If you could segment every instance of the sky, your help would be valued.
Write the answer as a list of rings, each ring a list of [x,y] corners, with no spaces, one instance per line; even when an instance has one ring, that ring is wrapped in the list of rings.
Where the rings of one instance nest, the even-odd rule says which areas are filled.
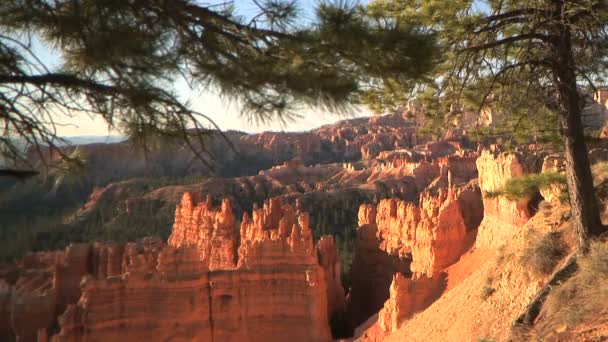
[[[333,113],[324,112],[318,109],[306,109],[299,113],[300,118],[283,123],[276,120],[269,123],[261,123],[251,122],[240,116],[240,110],[236,104],[220,97],[217,91],[210,90],[206,91],[194,91],[189,88],[184,80],[176,82],[176,88],[181,97],[191,103],[194,110],[201,112],[212,118],[222,130],[238,130],[252,133],[271,130],[276,131],[303,131],[346,118],[372,115],[371,111],[363,108],[346,116]],[[64,136],[121,135],[116,131],[109,131],[106,123],[99,117],[93,117],[82,114],[74,118],[59,118],[57,128],[58,136]],[[299,0],[300,14],[300,20],[304,22],[313,20],[314,16],[313,9],[318,0]],[[234,3],[238,13],[249,18],[256,10],[256,6],[252,0],[235,0]],[[57,54],[41,45],[40,52],[45,62],[51,65],[57,65],[59,61]],[[200,1],[201,4],[212,4],[224,3],[225,0]],[[359,3],[364,3],[368,0],[359,0]]]

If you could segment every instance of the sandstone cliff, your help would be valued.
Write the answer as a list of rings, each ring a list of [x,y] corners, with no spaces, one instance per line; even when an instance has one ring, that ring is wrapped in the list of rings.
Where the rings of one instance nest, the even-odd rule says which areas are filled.
[[[237,259],[237,241],[236,220],[233,214],[230,202],[226,200],[222,201],[220,209],[213,208],[210,195],[203,201],[196,195],[189,193],[185,193],[175,212],[175,221],[171,235],[168,240],[168,244],[174,247],[193,245],[200,254],[200,260],[207,264],[210,270],[222,269],[227,270],[235,268]]]
[[[22,270],[15,283],[0,285],[0,332],[10,331],[24,341],[48,337],[54,324],[60,325],[60,332],[52,338],[56,341],[111,340],[240,341],[266,341],[283,335],[295,341],[327,341],[331,339],[329,316],[343,313],[344,305],[339,263],[333,238],[324,238],[314,247],[307,214],[274,199],[243,217],[239,239],[236,221],[228,201],[223,201],[219,208],[214,207],[210,198],[203,200],[197,195],[186,193],[176,211],[176,219],[168,245],[156,239],[146,239],[136,243],[101,243],[74,245],[62,252],[38,253],[25,258],[21,265]],[[3,319],[10,319],[8,326]]]
[[[535,207],[540,199],[540,196],[511,200],[503,196],[494,197],[488,196],[488,193],[501,190],[509,179],[540,171],[542,164],[543,156],[535,151],[526,149],[513,152],[502,152],[494,145],[491,150],[484,150],[476,161],[479,174],[479,186],[483,194],[484,216],[479,228],[476,245],[483,247],[496,247],[502,244],[524,224],[528,221],[535,211]]]
[[[480,191],[474,184],[465,185],[458,188],[451,184],[452,178],[449,174],[446,188],[440,187],[435,192],[430,189],[421,193],[417,204],[395,199],[382,200],[378,205],[364,205],[360,207],[356,252],[351,272],[352,286],[348,299],[348,308],[351,325],[356,326],[381,309],[387,300],[386,309],[380,313],[387,329],[395,324],[388,321],[400,320],[423,308],[440,293],[443,280],[441,272],[448,266],[456,261],[470,247],[483,210]],[[411,287],[419,290],[407,290]],[[406,294],[413,291],[413,295]]]

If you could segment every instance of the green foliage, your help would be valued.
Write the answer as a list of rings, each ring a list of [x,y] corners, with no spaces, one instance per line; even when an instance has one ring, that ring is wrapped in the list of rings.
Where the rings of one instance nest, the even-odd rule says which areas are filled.
[[[331,235],[335,237],[342,274],[341,275],[343,285],[347,291],[350,286],[350,271],[354,255],[356,237],[357,221],[357,214],[359,205],[370,201],[365,195],[355,190],[343,196],[324,197],[317,199],[313,197],[302,197],[302,203],[304,208],[311,213],[311,225],[315,241],[324,235]]]
[[[121,130],[132,136],[134,142],[153,145],[161,138],[180,138],[187,142],[201,160],[213,159],[213,154],[206,149],[202,135],[206,128],[218,128],[208,116],[195,110],[177,94],[174,81],[178,74],[195,90],[210,88],[237,102],[249,119],[265,121],[291,119],[306,106],[316,106],[335,113],[350,109],[361,93],[387,82],[395,84],[422,77],[432,66],[431,54],[436,46],[431,36],[412,25],[372,20],[361,7],[349,2],[320,2],[314,21],[303,23],[297,21],[299,13],[295,0],[251,1],[260,10],[249,18],[241,17],[233,4],[209,5],[190,0],[167,1],[157,0],[131,2],[87,0],[76,1],[7,0],[0,2],[0,114],[1,127],[0,148],[5,157],[25,163],[23,144],[27,146],[57,148],[63,141],[56,135],[56,125],[84,113],[102,118],[110,127]],[[47,58],[40,58],[40,51],[52,53],[57,65],[48,65]]]
[[[531,198],[540,190],[555,184],[566,184],[566,179],[564,173],[546,172],[537,174],[532,174],[517,178],[512,178],[507,181],[503,189],[495,190],[497,191],[486,192],[485,195],[490,198],[495,198],[500,196],[504,196],[511,200],[518,200],[524,198]]]
[[[562,238],[561,232],[551,232],[531,242],[525,249],[519,260],[522,266],[536,275],[540,276],[550,274],[558,263],[566,254],[568,249]]]
[[[351,6],[347,0],[336,4],[322,3],[318,10],[319,29],[314,31],[317,35],[316,40],[321,41],[323,46],[332,47],[322,56],[335,55],[336,50],[341,61],[337,65],[343,64],[360,80],[362,92],[360,98],[364,103],[370,104],[373,109],[380,111],[390,103],[400,102],[413,88],[415,82],[423,79],[432,69],[438,52],[434,37],[431,33],[422,31],[415,21],[386,21],[376,12],[357,6]],[[382,56],[378,55],[382,50]]]
[[[32,236],[37,232],[45,230],[51,230],[56,226],[62,223],[67,215],[82,205],[86,199],[91,189],[85,185],[77,183],[67,186],[62,186],[55,188],[54,178],[44,179],[36,177],[24,182],[13,182],[0,192],[0,251],[0,260],[9,260],[22,255],[33,248],[32,243]]]
[[[94,186],[86,179],[79,182],[62,182],[58,188],[55,181],[52,177],[45,181],[35,178],[25,183],[14,183],[0,193],[0,261],[8,261],[19,257],[31,250],[50,250],[63,248],[71,243],[101,240],[130,241],[149,236],[159,236],[165,238],[170,234],[174,211],[174,205],[167,206],[158,201],[149,200],[132,208],[128,214],[123,206],[116,207],[116,203],[124,204],[125,198],[119,198],[109,203],[99,201],[94,211],[82,218],[74,218],[74,213],[84,205]],[[178,184],[188,184],[201,181],[201,177],[190,177],[134,179],[119,184],[123,189],[123,194],[128,197],[136,197],[161,187]]]
[[[536,1],[532,9],[528,1],[485,1],[484,5],[472,0],[443,1],[437,0],[374,0],[366,7],[370,17],[390,22],[406,23],[432,35],[440,53],[433,60],[435,66],[422,82],[389,84],[365,99],[372,107],[391,111],[403,105],[408,98],[415,97],[422,101],[427,115],[442,119],[437,128],[441,129],[470,110],[481,119],[485,110],[493,113],[494,134],[500,134],[519,141],[531,138],[538,142],[552,144],[559,140],[557,113],[564,108],[556,103],[555,94],[558,90],[556,72],[561,72],[555,63],[563,49],[552,40],[561,34],[560,27],[567,26],[573,46],[571,52],[574,62],[572,70],[580,83],[603,84],[606,78],[603,58],[608,50],[605,20],[600,19],[608,15],[608,5],[601,1],[563,1],[558,9],[553,1]],[[553,15],[556,10],[562,11],[563,15]],[[575,21],[586,24],[572,26]]]

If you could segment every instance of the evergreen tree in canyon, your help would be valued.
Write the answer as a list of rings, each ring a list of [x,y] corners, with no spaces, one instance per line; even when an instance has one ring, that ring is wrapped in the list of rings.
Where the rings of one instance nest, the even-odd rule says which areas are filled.
[[[501,112],[511,124],[510,129],[517,130],[525,122],[537,117],[537,126],[528,129],[555,131],[561,138],[565,152],[567,181],[572,212],[582,251],[586,250],[589,236],[596,236],[605,231],[600,219],[599,207],[595,196],[584,134],[582,115],[585,101],[584,90],[593,89],[601,82],[606,73],[608,45],[608,2],[601,0],[537,0],[527,1],[505,0],[480,1],[398,0],[390,1],[378,0],[369,5],[369,16],[397,23],[415,24],[426,33],[434,35],[442,51],[435,56],[436,68],[425,83],[406,84],[397,90],[406,95],[415,94],[422,99],[430,99],[428,109],[443,116],[458,115],[461,108],[475,106],[480,110],[487,108]],[[392,105],[404,100],[390,88],[384,87],[370,92],[367,99],[378,105]]]
[[[175,88],[175,80],[182,79],[195,89],[213,89],[238,102],[247,116],[255,120],[285,120],[296,114],[302,105],[316,106],[334,112],[346,109],[354,102],[367,78],[387,70],[417,78],[429,69],[430,63],[410,63],[415,60],[425,60],[434,45],[410,27],[399,29],[361,19],[362,10],[341,2],[333,5],[321,4],[317,10],[318,17],[313,23],[302,23],[298,18],[298,6],[295,1],[269,0],[251,2],[259,7],[258,13],[246,18],[237,14],[234,4],[206,5],[201,2],[186,0],[5,0],[0,2],[0,146],[3,158],[15,161],[13,168],[2,172],[6,175],[30,177],[30,171],[20,172],[16,169],[28,162],[23,153],[23,144],[33,148],[42,156],[48,147],[60,155],[63,150],[55,148],[63,143],[56,133],[57,125],[79,119],[78,115],[100,117],[110,126],[128,134],[136,142],[149,145],[164,137],[183,139],[199,157],[211,167],[213,157],[205,148],[202,132],[207,128],[218,128],[205,113],[198,112],[181,99]]]

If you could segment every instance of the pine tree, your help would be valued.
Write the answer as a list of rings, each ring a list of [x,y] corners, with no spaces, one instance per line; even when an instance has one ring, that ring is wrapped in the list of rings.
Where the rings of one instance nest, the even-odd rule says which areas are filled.
[[[600,0],[556,0],[510,1],[496,0],[482,1],[460,0],[446,2],[437,0],[400,0],[388,1],[378,0],[369,6],[370,15],[397,22],[413,23],[434,36],[442,52],[435,57],[436,67],[433,75],[429,75],[429,82],[416,84],[416,90],[422,99],[430,99],[428,108],[444,117],[459,113],[457,109],[475,103],[479,109],[489,107],[501,111],[515,123],[527,120],[541,113],[550,117],[555,124],[551,129],[560,134],[565,151],[567,180],[574,222],[579,236],[580,249],[585,252],[589,236],[596,236],[605,231],[600,219],[598,203],[594,193],[593,183],[585,141],[581,116],[585,99],[582,90],[586,88],[595,88],[595,83],[600,82],[606,73],[608,45],[608,2]]]
[[[297,21],[297,3],[291,0],[254,1],[259,7],[259,14],[247,19],[236,14],[235,7],[229,2],[223,5],[204,5],[192,0],[5,0],[0,2],[0,123],[2,127],[0,149],[5,158],[27,163],[20,141],[42,154],[47,146],[61,154],[62,150],[57,148],[63,141],[57,136],[55,123],[59,116],[75,118],[82,113],[103,118],[110,127],[124,130],[138,141],[149,142],[143,136],[180,138],[205,162],[213,157],[205,148],[203,137],[206,128],[218,129],[205,113],[197,112],[180,99],[174,88],[174,81],[182,77],[195,89],[212,87],[241,104],[247,117],[257,120],[286,120],[296,115],[301,105],[317,106],[333,112],[348,109],[362,89],[370,84],[369,78],[388,69],[417,78],[429,67],[428,63],[411,63],[433,47],[411,28],[398,29],[365,20],[362,8],[339,2],[335,5],[321,4],[317,11],[318,19],[307,26]],[[59,66],[52,68],[40,54],[46,50],[59,60]]]

